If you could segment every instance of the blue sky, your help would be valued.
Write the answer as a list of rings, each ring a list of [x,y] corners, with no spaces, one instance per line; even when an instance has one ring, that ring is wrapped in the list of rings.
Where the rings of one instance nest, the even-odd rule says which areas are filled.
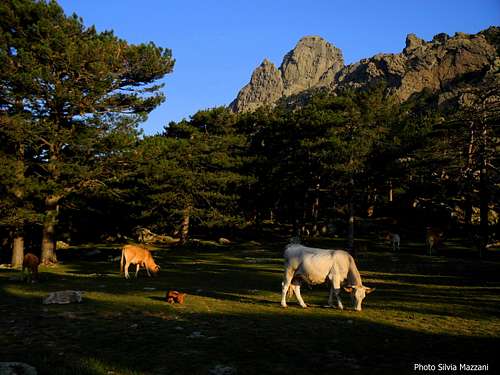
[[[500,0],[319,0],[311,1],[281,0],[58,0],[67,14],[77,13],[87,26],[95,25],[98,30],[114,30],[115,34],[131,43],[153,42],[157,45],[171,49],[176,60],[175,70],[164,79],[167,100],[150,114],[149,119],[141,125],[147,135],[161,132],[168,122],[188,118],[198,110],[229,104],[250,78],[252,72],[266,57],[279,66],[285,53],[292,49],[301,37],[307,35],[319,35],[342,50],[346,63],[351,63],[380,52],[397,53],[404,48],[406,34],[413,33],[427,41],[440,32],[452,34],[458,31],[475,33],[492,25],[500,26]]]

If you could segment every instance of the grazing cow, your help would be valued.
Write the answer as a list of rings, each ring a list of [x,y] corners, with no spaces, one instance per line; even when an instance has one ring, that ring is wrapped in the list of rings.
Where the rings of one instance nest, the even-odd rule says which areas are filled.
[[[24,256],[23,261],[22,268],[23,280],[27,280],[28,283],[33,282],[38,280],[38,268],[40,263],[39,258],[35,255],[31,253],[28,253]],[[25,273],[25,270],[27,270],[27,273]]]
[[[328,303],[330,307],[333,305],[333,294],[335,294],[337,300],[338,308],[342,310],[343,306],[340,297],[340,287],[347,279],[347,287],[343,288],[351,295],[355,310],[361,311],[361,304],[366,295],[376,289],[362,286],[362,280],[354,260],[350,254],[342,250],[328,250],[311,248],[298,244],[289,244],[284,252],[285,264],[285,269],[284,280],[282,284],[282,293],[281,306],[287,307],[286,300],[286,296],[295,293],[300,305],[304,308],[307,307],[302,298],[300,292],[300,285],[303,280],[309,284],[321,284],[326,282],[331,285]]]
[[[444,232],[428,227],[426,230],[426,243],[429,253],[429,255],[433,255],[432,254],[433,249],[435,251],[441,243],[443,238]]]
[[[139,246],[128,244],[130,245],[126,245],[122,248],[121,263],[121,272],[125,274],[125,278],[129,279],[128,269],[131,263],[136,265],[136,270],[135,277],[137,278],[138,273],[141,265],[145,268],[149,276],[151,276],[150,271],[155,275],[159,272],[160,268],[155,262],[149,250]]]
[[[399,234],[390,232],[386,232],[384,236],[384,240],[388,241],[390,245],[391,243],[393,250],[393,251],[400,250],[400,238]]]

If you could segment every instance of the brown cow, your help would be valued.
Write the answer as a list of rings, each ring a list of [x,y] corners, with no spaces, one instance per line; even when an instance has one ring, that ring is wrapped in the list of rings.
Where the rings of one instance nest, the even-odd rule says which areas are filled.
[[[160,268],[155,262],[149,250],[139,246],[138,245],[126,245],[122,248],[121,263],[121,272],[125,274],[125,278],[129,279],[128,269],[131,263],[136,265],[136,270],[135,277],[137,278],[138,273],[141,265],[145,268],[149,276],[151,276],[150,271],[155,275],[159,272]]]
[[[35,255],[31,253],[27,253],[24,257],[22,266],[23,280],[27,280],[27,282],[33,282],[38,280],[38,269],[40,262],[39,258]],[[27,273],[25,273],[26,268],[27,269]]]
[[[167,298],[167,302],[170,303],[176,303],[183,304],[185,299],[186,293],[181,293],[177,291],[168,291],[166,296]]]
[[[433,255],[432,254],[433,249],[435,251],[441,243],[443,239],[444,232],[430,227],[427,227],[426,232],[426,244],[429,251],[429,255]]]

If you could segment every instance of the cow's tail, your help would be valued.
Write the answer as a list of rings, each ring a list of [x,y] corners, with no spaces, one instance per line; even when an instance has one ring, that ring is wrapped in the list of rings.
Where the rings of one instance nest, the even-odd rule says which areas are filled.
[[[121,258],[120,267],[120,273],[123,274],[124,272],[124,262],[125,254],[125,250],[126,249],[122,248]]]

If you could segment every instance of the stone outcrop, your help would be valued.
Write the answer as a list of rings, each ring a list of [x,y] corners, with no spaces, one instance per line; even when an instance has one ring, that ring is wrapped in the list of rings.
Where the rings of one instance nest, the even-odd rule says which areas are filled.
[[[80,303],[82,300],[82,295],[85,293],[81,291],[68,290],[63,291],[58,291],[49,293],[47,297],[43,299],[43,304],[59,304]]]
[[[309,36],[301,39],[293,50],[286,54],[280,67],[284,88],[283,94],[286,96],[293,95],[316,86],[328,83],[328,77],[334,77],[344,66],[342,54],[340,50],[318,36]]]
[[[261,106],[274,104],[284,96],[294,95],[311,88],[328,84],[331,77],[335,76],[344,65],[342,54],[340,50],[318,36],[308,36],[301,39],[293,50],[286,54],[278,70],[273,63],[265,59],[262,63],[253,73],[250,82],[239,93],[237,97],[229,106],[236,112],[252,111]]]
[[[33,367],[25,363],[19,362],[0,362],[0,375],[37,375],[37,370]]]
[[[267,60],[255,71],[249,84],[243,88],[230,106],[235,112],[252,111],[263,105],[273,105],[279,100],[289,98],[319,89],[326,89],[333,92],[342,89],[367,87],[384,82],[389,92],[401,101],[405,101],[414,94],[426,90],[439,94],[446,98],[453,96],[454,85],[459,82],[481,78],[486,72],[499,64],[500,27],[492,27],[474,35],[458,33],[451,37],[444,33],[436,35],[432,40],[427,42],[412,34],[407,35],[405,49],[399,54],[379,54],[344,67],[341,51],[320,37],[305,37],[300,40],[296,47],[285,56],[279,70]]]
[[[257,69],[253,73],[249,84],[246,85],[239,93],[237,97],[231,106],[235,112],[246,111],[252,111],[263,105],[269,105],[274,103],[282,97],[284,92],[283,87],[283,81],[280,73],[273,63],[266,59],[265,59]]]
[[[469,76],[479,75],[494,64],[497,55],[495,47],[489,43],[483,35],[469,35],[458,32],[453,38],[445,34],[438,34],[430,42],[426,42],[411,34],[406,38],[406,46],[401,54],[380,54],[347,67],[338,77],[338,82],[334,82],[335,87],[363,87],[384,80],[390,91],[401,101],[405,101],[413,94],[427,89],[433,92],[446,91],[458,80],[465,79]]]
[[[138,227],[134,229],[135,238],[136,237],[138,242],[146,244],[155,243],[162,243],[169,244],[178,243],[179,239],[174,238],[170,236],[166,235],[157,234],[146,228]]]

